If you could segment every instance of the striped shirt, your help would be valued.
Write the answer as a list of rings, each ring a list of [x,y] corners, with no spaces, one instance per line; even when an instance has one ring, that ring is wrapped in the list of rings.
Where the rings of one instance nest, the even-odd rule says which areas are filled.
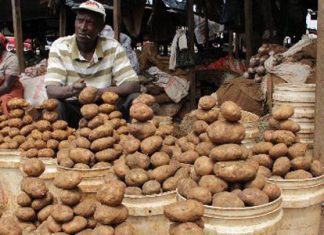
[[[62,86],[70,85],[75,81],[81,78],[84,79],[86,84],[100,89],[109,87],[116,84],[118,86],[125,82],[132,81],[138,81],[138,77],[130,64],[129,60],[124,50],[117,40],[112,39],[114,38],[99,37],[95,51],[91,60],[87,61],[81,54],[77,46],[76,40],[76,36],[74,35],[57,39],[52,45],[49,55],[47,73],[45,77],[45,85],[61,84]]]

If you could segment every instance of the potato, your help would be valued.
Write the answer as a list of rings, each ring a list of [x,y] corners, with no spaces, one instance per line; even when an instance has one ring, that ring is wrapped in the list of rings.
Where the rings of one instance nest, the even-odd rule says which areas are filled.
[[[34,144],[35,146],[35,148],[40,149],[46,148],[47,144],[45,141],[41,140],[37,139],[39,140],[35,140]]]
[[[134,168],[136,169],[131,169],[125,176],[125,181],[128,186],[136,186],[141,187],[145,182],[149,180],[150,177],[149,177],[148,173],[144,170],[140,168]]]
[[[232,161],[228,162],[218,162],[214,165],[214,169],[213,170],[215,175],[228,182],[234,182],[232,183],[240,182],[244,182],[252,180],[256,176],[257,168],[256,168],[252,166],[248,163],[240,161]]]
[[[324,169],[321,162],[319,160],[315,160],[311,163],[310,168],[310,170],[311,174],[315,177],[321,176],[323,174],[324,170]]]
[[[162,145],[162,148],[161,146],[160,152],[162,152],[168,154],[170,158],[171,157],[174,156],[174,158],[175,158],[181,154],[181,152],[182,152],[180,147],[176,146],[172,146]]]
[[[39,177],[45,170],[45,166],[43,162],[38,159],[28,159],[24,161],[22,165],[22,168],[25,174],[32,177]]]
[[[74,148],[70,150],[70,152],[69,157],[76,163],[80,163],[89,164],[90,160],[94,157],[94,155],[90,150],[83,148]]]
[[[77,137],[75,141],[76,146],[80,148],[82,148],[89,149],[91,145],[91,143],[87,138],[80,136],[81,137]]]
[[[195,111],[196,118],[199,120],[205,121],[207,123],[211,123],[217,120],[219,112],[218,110],[214,109],[212,109],[208,111],[200,110],[199,109]]]
[[[125,161],[122,156],[121,158],[115,161],[113,166],[113,170],[116,175],[120,178],[124,178],[130,171],[130,168],[126,165]]]
[[[161,192],[161,185],[158,181],[154,180],[150,180],[146,182],[145,182],[142,187],[142,193],[145,195],[150,195],[157,194]]]
[[[52,129],[55,130],[64,130],[68,127],[68,123],[66,121],[62,120],[58,120],[53,123],[52,124]]]
[[[199,158],[199,154],[193,150],[190,150],[186,151],[182,153],[178,156],[176,158],[180,163],[193,164],[196,160],[197,159]]]
[[[257,188],[248,188],[243,190],[241,196],[242,194],[241,201],[242,199],[246,206],[257,206],[265,204],[269,202],[269,198],[267,194],[259,189]]]
[[[52,132],[50,131],[44,131],[42,134],[42,140],[46,142],[47,141],[51,139],[52,139]]]
[[[53,184],[57,187],[62,189],[66,189],[68,190],[76,188],[81,181],[82,179],[79,173],[78,172],[70,171],[69,171],[64,174],[57,174],[55,178],[54,179]]]
[[[183,178],[175,177],[170,177],[164,181],[162,185],[163,192],[164,191],[169,191],[176,190],[177,186],[178,183],[180,179],[181,179]]]
[[[117,101],[119,98],[119,97],[116,93],[107,91],[103,93],[101,97],[104,103],[110,104],[114,105]]]
[[[292,106],[288,105],[282,105],[279,107],[275,107],[272,111],[272,116],[277,120],[286,120],[291,117],[294,113],[294,108]]]
[[[204,204],[210,204],[212,200],[212,195],[208,188],[204,187],[195,187],[191,189],[188,194],[188,199],[193,199],[198,201]]]
[[[209,158],[205,156],[203,156],[198,158],[197,158],[194,163],[194,167],[195,171],[197,174],[202,176],[211,174],[212,173],[214,164],[212,160]]]
[[[141,145],[141,149],[142,153],[147,154],[151,154],[157,151],[162,145],[163,139],[159,136],[151,136],[147,138],[143,140],[142,139]]]
[[[27,149],[26,156],[28,158],[36,158],[38,155],[38,150],[36,148],[32,148],[28,150]]]
[[[194,144],[190,142],[188,142],[186,137],[182,137],[180,138],[179,138],[176,144],[176,145],[180,147],[183,152],[185,152],[189,150],[194,150],[195,148],[195,144]]]
[[[288,150],[287,146],[283,143],[280,143],[275,145],[270,149],[269,154],[270,155],[272,159],[276,159],[283,156],[286,156],[288,152]]]
[[[91,129],[93,129],[99,126],[104,124],[104,120],[103,117],[98,115],[99,116],[96,116],[90,120],[87,124],[87,128],[88,127]]]
[[[48,121],[52,123],[58,120],[59,116],[58,117],[58,113],[53,111],[54,112],[44,112],[42,115],[42,117],[43,119]]]
[[[135,137],[136,138],[142,140],[146,138],[154,135],[156,131],[156,128],[154,124],[149,122],[145,123],[141,123],[137,122],[138,123],[129,124],[129,133]]]
[[[110,168],[112,165],[110,163],[106,162],[99,162],[95,164],[91,167],[91,169],[95,169]]]
[[[274,130],[273,136],[273,140],[277,143],[283,143],[289,146],[295,143],[296,139],[296,137],[293,132],[289,131],[279,130],[275,131]]]
[[[52,138],[57,140],[60,141],[67,139],[68,135],[67,131],[63,130],[54,130],[52,133]]]
[[[125,190],[125,186],[119,181],[115,180],[117,181],[113,181],[108,184],[106,184],[102,185],[97,193],[96,198],[99,202],[108,206],[116,206],[120,205],[124,197]]]
[[[212,160],[217,161],[223,161],[238,160],[241,158],[242,154],[241,148],[239,145],[233,144],[225,144],[213,148],[210,153],[209,155]]]
[[[170,161],[170,158],[168,154],[163,152],[157,152],[155,153],[151,156],[150,161],[154,168],[155,167],[156,167],[164,165],[168,165]]]
[[[46,146],[46,147],[55,151],[56,150],[57,150],[59,145],[59,141],[52,139],[51,139],[47,141]]]
[[[98,235],[114,235],[114,228],[110,226],[102,225],[97,225],[93,231],[93,234]]]
[[[233,208],[244,207],[244,203],[235,193],[231,192],[219,192],[214,195],[214,197],[213,195],[212,206],[217,207],[226,207]]]
[[[101,138],[105,137],[112,136],[113,132],[113,126],[109,124],[104,124],[94,129],[90,132],[88,137],[90,141],[92,141]]]
[[[51,123],[47,120],[40,120],[36,122],[35,125],[35,126],[40,132],[49,131],[51,130]]]
[[[116,207],[112,207],[104,205],[98,205],[95,211],[94,216],[95,220],[100,223],[106,225],[110,225],[119,224],[123,222],[127,219],[128,215],[128,209],[123,205],[121,205]]]
[[[273,170],[273,174],[276,175],[282,176],[286,175],[289,171],[291,167],[291,163],[289,159],[286,157],[280,157],[274,162],[272,172]]]
[[[194,200],[189,199],[189,200],[177,202],[166,206],[164,208],[164,215],[170,220],[174,222],[194,222],[202,217],[204,213],[204,208],[202,203]]]
[[[58,105],[58,101],[56,99],[50,98],[52,99],[47,99],[41,106],[41,108],[46,110],[48,111],[52,111],[56,109]]]
[[[88,121],[89,123],[88,119],[87,119],[84,117],[82,117],[79,121],[79,128],[83,128],[88,126]]]
[[[188,142],[190,142],[196,145],[199,144],[200,141],[198,136],[197,136],[193,133],[192,132],[190,133],[186,136]]]
[[[269,198],[270,201],[272,201],[280,197],[281,193],[280,187],[275,184],[266,184],[262,190],[265,194],[266,193]]]
[[[140,103],[145,104],[149,106],[151,106],[155,103],[156,103],[155,97],[151,95],[147,94],[142,94],[140,95],[132,101],[132,104],[136,104]]]
[[[52,208],[52,205],[47,205],[47,206],[40,210],[37,214],[37,218],[40,223],[46,220],[48,220],[46,219],[50,216]]]
[[[82,163],[77,163],[72,167],[75,169],[90,169],[90,166],[86,164]]]
[[[310,168],[312,161],[313,160],[311,155],[307,155],[309,156],[303,156],[295,158],[292,160],[291,161],[291,168],[295,170],[301,169],[306,170],[306,171],[310,169]]]
[[[144,154],[143,154],[139,152],[135,152],[135,153],[128,155],[125,158],[125,162],[131,169],[138,168],[146,169],[149,167],[150,163],[150,158]]]
[[[273,135],[274,131],[272,130],[266,130],[263,135],[263,138],[265,142],[272,142],[273,140]]]
[[[31,124],[25,126],[20,130],[20,134],[24,136],[26,136],[34,130],[35,126]]]
[[[167,146],[171,145],[169,146],[174,145],[175,145],[177,139],[173,136],[171,135],[169,135],[165,137],[163,141],[163,145],[169,145]]]
[[[170,226],[169,233],[171,235],[184,235],[191,234],[198,235],[202,235],[204,234],[203,229],[196,224],[196,223],[187,222],[185,223],[181,223],[173,226],[173,225]]]
[[[256,144],[252,147],[252,152],[255,154],[268,154],[270,150],[273,146],[273,144],[269,142],[260,142]]]
[[[33,209],[29,207],[21,207],[17,209],[15,213],[16,217],[21,221],[26,222],[31,222],[35,220],[36,218],[36,214],[34,210],[35,209]]]
[[[14,127],[10,129],[12,130],[9,131],[9,137],[12,138],[20,134],[20,130],[17,128]]]
[[[20,192],[18,196],[17,197],[17,204],[21,206],[22,207],[29,207],[31,205],[32,199],[24,192]]]
[[[141,103],[137,103],[132,105],[129,112],[130,116],[138,121],[143,122],[150,120],[153,118],[153,111],[150,107],[145,104]]]
[[[207,128],[207,132],[208,136],[213,143],[216,144],[237,143],[239,143],[244,139],[245,135],[245,131],[244,126],[238,123],[233,123],[218,121],[216,121]]]
[[[127,126],[121,126],[116,130],[118,134],[123,134],[127,135],[129,132],[129,127]]]
[[[62,203],[68,206],[74,206],[80,202],[82,197],[82,192],[78,189],[70,189],[68,190],[60,190],[59,195],[59,197]]]
[[[86,228],[87,224],[87,220],[81,216],[75,216],[72,220],[68,222],[63,224],[62,227],[63,231],[69,234],[74,234],[79,232],[85,228]]]
[[[74,215],[73,210],[69,207],[64,205],[58,204],[54,204],[52,208],[51,215],[55,220],[56,222],[60,223],[64,223],[68,222],[72,220]]]
[[[96,220],[92,217],[88,218],[87,219],[87,228],[94,229],[97,225],[97,224]],[[91,233],[90,235],[92,235]]]
[[[103,137],[105,138],[101,138],[94,140],[91,144],[90,149],[95,152],[96,152],[109,148],[113,147],[114,143],[115,143],[115,139],[112,137]]]
[[[158,182],[162,182],[171,176],[175,173],[176,169],[174,166],[170,165],[164,165],[156,168],[149,172],[149,175],[150,179],[160,181]]]
[[[267,178],[270,178],[272,174],[270,169],[267,168],[263,166],[259,166],[258,168],[257,175],[260,175],[258,174],[262,175]]]
[[[178,181],[178,184],[177,189],[180,195],[185,196],[183,197],[187,198],[189,193],[191,189],[198,186],[197,184],[193,179],[189,178],[183,178]]]
[[[134,235],[135,233],[134,227],[129,223],[125,222],[121,224],[119,224],[119,225],[115,227],[115,231],[114,235]]]
[[[22,120],[19,118],[12,118],[8,120],[8,126],[12,127],[16,127],[20,129],[21,127],[22,129],[23,124]]]
[[[271,168],[273,164],[273,161],[269,155],[265,154],[257,154],[259,155],[254,155],[249,158],[250,159],[255,161],[259,163],[257,164],[264,166],[268,168]]]
[[[231,101],[226,101],[221,105],[220,110],[220,111],[222,115],[227,121],[232,122],[236,122],[240,120],[241,118],[241,108],[235,103]]]
[[[252,181],[245,183],[244,188],[257,188],[261,190],[262,190],[265,185],[266,181],[265,177],[263,175],[259,174],[257,174],[255,178]]]
[[[62,231],[62,228],[60,223],[56,222],[54,218],[50,215],[50,217],[49,215],[46,221],[46,225],[49,231],[54,233],[58,233],[58,232]]]
[[[75,215],[81,216],[85,218],[91,217],[94,213],[96,208],[96,201],[93,199],[85,199],[75,206],[73,209]]]
[[[199,135],[207,131],[208,123],[202,120],[198,120],[194,122],[193,131],[196,135]]]
[[[215,146],[213,143],[209,142],[201,142],[196,145],[195,150],[200,156],[208,156],[210,152]]]
[[[204,110],[209,110],[213,108],[216,104],[216,102],[217,102],[215,98],[211,96],[204,96],[200,98],[198,103],[198,107],[199,107]]]
[[[21,184],[21,190],[28,194],[28,196],[29,196],[34,199],[42,198],[47,194],[48,190],[43,180],[42,180],[38,178],[30,177],[26,177],[22,179]]]
[[[18,109],[20,108],[16,109],[10,110],[9,115],[10,118],[22,118],[24,116],[25,112],[23,109]]]
[[[298,170],[297,170],[289,172],[285,175],[285,179],[305,179],[312,178],[312,175],[308,172],[304,170],[300,169]]]
[[[47,192],[46,196],[44,198],[38,199],[33,200],[31,206],[34,210],[38,211],[42,209],[46,206],[52,203],[53,201],[53,194],[49,192]]]
[[[137,187],[127,187],[125,190],[125,195],[142,195],[142,191],[141,188]]]
[[[87,86],[80,92],[79,97],[79,102],[82,104],[86,104],[95,103],[97,94],[97,88],[89,86]]]
[[[279,123],[279,129],[282,130],[292,131],[292,132],[296,133],[300,131],[300,127],[298,123],[297,123],[292,120],[284,120]]]
[[[38,158],[53,158],[55,157],[55,153],[53,149],[45,148],[44,149],[40,149],[38,152]]]
[[[95,155],[94,155],[96,160],[99,161],[112,161],[116,159],[120,156],[121,152],[118,151],[112,148],[110,148],[103,150],[95,153]]]
[[[219,192],[225,191],[228,187],[228,185],[226,182],[219,178],[213,175],[203,175],[199,181],[199,185],[200,187],[204,187],[208,189],[212,194]]]
[[[99,109],[98,105],[94,104],[86,104],[81,107],[80,111],[83,117],[84,117],[89,120],[93,118],[99,113]]]
[[[116,106],[111,104],[103,103],[105,104],[101,104],[99,107],[99,112],[102,113],[109,114],[114,111],[116,110]]]
[[[307,145],[302,143],[296,143],[289,147],[288,151],[288,155],[290,159],[292,159],[303,156],[306,154],[307,149]]]
[[[277,120],[271,116],[271,118],[270,116],[268,120],[269,124],[269,127],[274,130],[279,130],[280,128],[280,121]]]

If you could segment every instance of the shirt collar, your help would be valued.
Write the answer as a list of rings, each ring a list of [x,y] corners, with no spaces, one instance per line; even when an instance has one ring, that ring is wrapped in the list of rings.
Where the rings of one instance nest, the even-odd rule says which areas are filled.
[[[84,60],[84,58],[82,57],[77,45],[76,38],[75,34],[74,33],[72,40],[71,48],[72,58],[74,60]],[[101,36],[99,36],[98,39],[94,55],[93,59],[94,58],[98,57],[98,60],[101,60],[103,57],[102,40],[103,40]]]

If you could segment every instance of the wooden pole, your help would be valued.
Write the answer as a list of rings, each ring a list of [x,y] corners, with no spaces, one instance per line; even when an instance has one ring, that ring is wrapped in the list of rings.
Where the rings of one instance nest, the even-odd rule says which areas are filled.
[[[228,51],[230,56],[233,56],[233,32],[234,31],[230,30],[228,32],[229,41],[228,39],[228,45],[229,43],[228,47]]]
[[[11,0],[12,10],[13,23],[15,40],[16,54],[18,58],[20,72],[23,72],[25,67],[24,62],[23,46],[23,42],[21,20],[21,13],[20,0]]]
[[[247,64],[252,55],[252,42],[253,30],[252,11],[252,0],[244,0],[244,7],[245,25],[245,32],[246,56]]]
[[[187,5],[187,12],[188,40],[188,48],[190,53],[193,59],[194,53],[194,23],[193,4],[193,0],[188,0]],[[190,107],[191,109],[195,109],[196,107],[196,85],[195,70],[194,68],[190,68],[190,89],[189,93],[190,103]]]
[[[317,59],[318,63],[316,63],[316,83],[315,106],[315,120],[314,143],[314,157],[318,159],[324,164],[324,124],[323,126],[324,111],[324,64],[320,62],[324,61],[324,3],[322,0],[318,0],[318,12],[317,35]]]
[[[114,34],[114,38],[119,41],[120,39],[121,17],[121,1],[119,0],[114,0],[113,3],[113,24]]]
[[[63,3],[62,3],[60,8],[59,23],[59,36],[62,37],[66,35],[66,5]]]

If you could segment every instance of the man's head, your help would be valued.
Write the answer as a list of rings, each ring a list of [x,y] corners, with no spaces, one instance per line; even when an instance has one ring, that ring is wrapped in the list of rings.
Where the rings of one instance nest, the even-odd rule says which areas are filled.
[[[75,31],[78,43],[79,42],[89,42],[94,41],[98,38],[97,37],[102,30],[104,26],[106,14],[103,5],[95,1],[91,0],[90,0],[83,3],[77,8],[74,9],[77,10],[77,14],[75,22]]]
[[[1,53],[5,50],[7,41],[6,37],[1,33],[0,34],[0,53]]]

